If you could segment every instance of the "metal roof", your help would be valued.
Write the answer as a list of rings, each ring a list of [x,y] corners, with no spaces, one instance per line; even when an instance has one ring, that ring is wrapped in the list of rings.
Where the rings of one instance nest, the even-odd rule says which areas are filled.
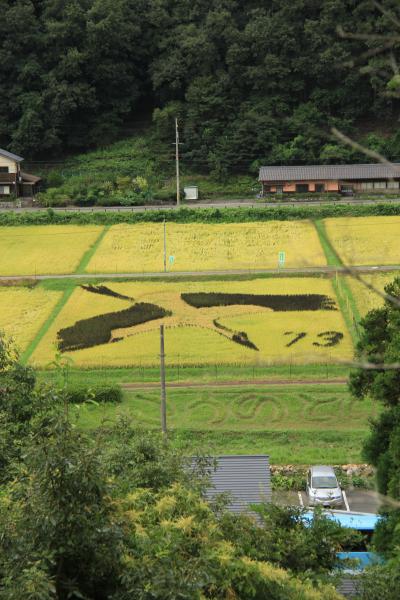
[[[347,576],[342,578],[336,588],[338,592],[346,598],[353,598],[358,595],[359,581],[356,577]]]
[[[400,163],[393,163],[393,165],[380,164],[362,164],[340,165],[321,165],[299,166],[265,166],[260,168],[259,175],[259,181],[273,182],[278,181],[296,181],[319,180],[353,180],[386,179],[395,177],[400,178]]]
[[[232,496],[232,501],[228,507],[231,512],[237,513],[242,512],[247,510],[249,504],[258,504],[264,501],[270,502],[272,493],[271,490],[271,476],[269,462],[269,456],[265,455],[232,455],[230,456],[221,456],[216,458],[216,470],[210,473],[211,481],[211,485],[206,494],[207,499],[212,500],[217,493],[229,492]]]
[[[6,150],[0,148],[0,155],[13,160],[17,162],[22,162],[24,159],[21,157]]]

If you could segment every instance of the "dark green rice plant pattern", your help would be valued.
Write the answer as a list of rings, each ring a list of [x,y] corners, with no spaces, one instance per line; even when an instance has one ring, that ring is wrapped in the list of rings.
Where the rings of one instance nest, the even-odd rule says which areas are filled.
[[[294,311],[338,310],[334,300],[328,296],[321,294],[302,294],[282,295],[276,294],[270,295],[248,294],[236,293],[238,294],[222,293],[181,293],[181,299],[191,306],[197,308],[205,308],[221,306],[244,305],[260,306],[277,312]]]
[[[343,332],[333,331],[326,331],[318,334],[318,338],[322,338],[324,341],[324,343],[317,342],[313,342],[313,345],[319,347],[331,347],[335,346],[340,343],[344,336]]]
[[[97,294],[104,295],[124,300],[133,301],[135,300],[132,297],[126,296],[117,292],[116,292],[104,285],[96,285],[90,284],[84,285],[84,284],[80,287],[86,291]]]
[[[116,329],[130,327],[165,317],[170,316],[172,313],[157,305],[145,303],[138,303],[122,311],[107,313],[78,321],[72,326],[62,329],[58,333],[58,349],[62,352],[73,351],[105,344],[111,341],[118,341],[118,337],[112,340],[112,331]]]

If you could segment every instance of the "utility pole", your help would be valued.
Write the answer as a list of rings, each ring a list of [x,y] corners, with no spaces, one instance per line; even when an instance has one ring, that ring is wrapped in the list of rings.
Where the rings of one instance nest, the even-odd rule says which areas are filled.
[[[167,254],[166,235],[166,220],[164,219],[163,227],[164,241],[164,254],[163,258],[164,264],[164,272],[166,272],[167,268],[166,269],[167,261]]]
[[[161,386],[161,423],[162,433],[165,434],[167,433],[166,406],[166,391],[165,368],[165,361],[164,338],[164,325],[160,325],[160,364]]]
[[[179,158],[179,135],[178,120],[179,119],[175,118],[176,140],[176,183],[177,191],[176,189],[177,195],[177,206],[180,207],[180,179]]]

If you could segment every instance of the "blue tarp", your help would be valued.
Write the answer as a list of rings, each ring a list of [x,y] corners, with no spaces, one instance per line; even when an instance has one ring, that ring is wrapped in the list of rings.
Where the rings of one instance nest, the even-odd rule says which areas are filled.
[[[363,571],[366,567],[371,566],[378,564],[382,564],[384,562],[381,556],[373,552],[339,552],[337,554],[338,558],[342,560],[349,559],[358,561],[358,564],[351,570],[359,571]]]
[[[346,527],[361,531],[374,531],[375,527],[381,517],[373,513],[362,513],[338,511],[323,511],[324,516],[336,521],[344,527]],[[311,521],[314,516],[314,512],[310,511],[304,514],[305,520]]]

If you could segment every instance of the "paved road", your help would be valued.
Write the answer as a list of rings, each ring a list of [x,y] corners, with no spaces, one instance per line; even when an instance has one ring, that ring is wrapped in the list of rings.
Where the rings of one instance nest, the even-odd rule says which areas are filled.
[[[346,490],[346,496],[348,508],[349,511],[360,512],[377,513],[386,499],[374,491],[355,488],[350,488]],[[273,491],[273,501],[280,505],[286,506],[290,505],[308,507],[307,497],[304,491],[299,492],[293,491]],[[345,505],[342,510],[348,510]]]
[[[328,206],[355,205],[400,204],[400,197],[398,198],[392,198],[376,200],[345,199],[334,201],[328,199],[320,201],[284,201],[271,203],[246,199],[240,200],[219,200],[211,202],[204,202],[181,204],[181,208],[195,208],[202,209],[225,208],[251,207],[256,208],[274,208],[282,206],[296,207],[301,206],[315,207]],[[133,207],[81,207],[53,208],[54,211],[59,213],[76,212],[90,213],[119,212],[138,212],[168,210],[179,210],[175,203],[170,205],[157,205]],[[0,212],[35,212],[39,211],[46,212],[48,208],[38,207],[28,207],[24,208],[0,208]]]
[[[284,268],[284,269],[275,268],[265,269],[243,269],[196,271],[183,271],[128,273],[90,273],[68,274],[47,274],[39,275],[35,274],[19,275],[0,275],[0,280],[7,281],[33,279],[37,280],[66,279],[103,279],[101,280],[114,279],[172,278],[195,277],[198,279],[202,277],[217,276],[222,276],[249,275],[253,277],[258,275],[267,274],[279,275],[292,274],[307,274],[312,275],[324,273],[330,274],[350,272],[349,267],[343,266],[322,266],[318,267]],[[388,272],[400,270],[400,265],[381,265],[377,266],[352,266],[351,271],[363,274],[374,272]]]

